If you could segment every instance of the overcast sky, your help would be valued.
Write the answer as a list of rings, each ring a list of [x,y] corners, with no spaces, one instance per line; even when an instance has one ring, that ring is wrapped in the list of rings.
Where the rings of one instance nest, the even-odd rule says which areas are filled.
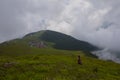
[[[28,33],[37,31],[45,29],[48,29],[62,32],[73,36],[77,38],[78,39],[90,42],[91,43],[101,47],[110,49],[115,50],[119,50],[120,52],[120,21],[120,0],[0,0],[0,42],[1,42],[15,38],[20,37]]]

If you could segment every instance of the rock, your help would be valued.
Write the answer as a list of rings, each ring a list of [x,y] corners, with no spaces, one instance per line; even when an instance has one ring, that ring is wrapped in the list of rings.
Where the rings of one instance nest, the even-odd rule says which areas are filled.
[[[4,63],[3,66],[5,68],[10,68],[14,66],[15,66],[16,63],[14,62],[6,62],[8,63]]]

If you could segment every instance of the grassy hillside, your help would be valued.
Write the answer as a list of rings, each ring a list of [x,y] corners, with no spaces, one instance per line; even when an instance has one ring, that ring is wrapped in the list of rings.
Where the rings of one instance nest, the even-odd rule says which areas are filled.
[[[16,44],[11,43],[4,45],[0,46],[0,80],[120,80],[120,64],[117,64],[112,62],[99,60],[95,58],[87,56],[83,52],[79,51],[72,51],[58,50],[50,48],[45,48],[41,49],[32,47],[26,46],[23,44]],[[80,55],[80,57],[81,55],[82,65],[77,64],[77,56]]]
[[[40,31],[40,32],[28,34],[24,38],[20,39],[16,39],[11,41],[5,42],[2,44],[0,44],[0,80],[120,80],[120,64],[114,63],[115,62],[105,61],[99,60],[89,53],[89,51],[90,51],[97,48],[88,43],[81,41],[75,39],[70,36],[65,35],[60,33],[48,31]],[[33,47],[31,47],[28,43],[32,41],[37,42],[43,41],[47,46],[43,48]],[[79,54],[81,56],[82,64],[83,65],[79,65],[77,62],[77,58]],[[78,50],[78,51],[74,51],[74,50]],[[73,49],[73,50],[71,49],[72,47]],[[76,45],[79,44],[78,46]],[[60,46],[63,45],[62,47]],[[66,51],[69,50],[71,51]]]

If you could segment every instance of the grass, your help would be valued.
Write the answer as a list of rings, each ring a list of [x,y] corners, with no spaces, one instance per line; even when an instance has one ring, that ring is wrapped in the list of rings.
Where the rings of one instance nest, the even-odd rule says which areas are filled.
[[[120,64],[114,63],[114,62],[98,60],[98,59],[88,56],[86,56],[83,52],[79,51],[72,51],[58,50],[50,48],[45,49],[31,48],[28,46],[23,45],[21,44],[17,44],[13,45],[9,44],[8,46],[4,46],[4,45],[0,47],[0,80],[120,80]],[[77,56],[80,55],[83,64],[81,65],[77,64]],[[7,63],[11,63],[11,65],[6,67],[4,65]]]

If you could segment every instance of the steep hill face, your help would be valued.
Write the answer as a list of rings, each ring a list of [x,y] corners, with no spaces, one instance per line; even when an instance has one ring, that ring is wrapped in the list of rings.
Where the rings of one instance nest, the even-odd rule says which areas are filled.
[[[42,41],[46,43],[48,45],[47,43],[49,43],[53,44],[52,47],[57,49],[66,50],[79,50],[88,51],[92,51],[97,49],[98,48],[94,46],[89,43],[82,41],[76,39],[68,35],[61,33],[53,31],[47,30],[43,31],[41,31],[33,33],[31,33],[27,35],[23,38],[24,40],[36,42],[35,41],[37,42]]]

